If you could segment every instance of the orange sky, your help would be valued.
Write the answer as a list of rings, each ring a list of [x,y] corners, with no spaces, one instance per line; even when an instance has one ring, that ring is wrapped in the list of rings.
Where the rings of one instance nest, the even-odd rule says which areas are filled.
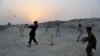
[[[88,0],[3,0],[1,1],[0,2],[0,23],[6,22],[10,22],[8,21],[15,23],[15,22],[18,23],[20,22],[21,23],[25,22],[30,23],[36,20],[40,22],[42,22],[54,20],[67,20],[81,18],[87,18],[96,17],[100,17],[100,6],[97,5],[100,5],[99,0],[90,0],[92,1]],[[16,19],[14,19],[13,15],[16,15]]]

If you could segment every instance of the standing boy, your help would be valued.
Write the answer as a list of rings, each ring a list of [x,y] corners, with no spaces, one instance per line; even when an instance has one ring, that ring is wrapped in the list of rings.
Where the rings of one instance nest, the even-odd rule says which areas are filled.
[[[58,21],[56,24],[56,36],[60,36],[60,23]]]
[[[19,28],[20,36],[23,37],[24,37],[24,25],[22,23],[20,26],[19,24]]]
[[[47,23],[46,25],[44,34],[48,33],[47,34],[50,32],[49,31],[49,24]]]

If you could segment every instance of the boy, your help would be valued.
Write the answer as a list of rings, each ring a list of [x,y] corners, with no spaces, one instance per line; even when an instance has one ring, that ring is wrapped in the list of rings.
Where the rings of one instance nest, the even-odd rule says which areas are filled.
[[[93,33],[92,32],[92,28],[91,27],[87,27],[86,30],[86,31],[88,34],[88,36],[87,37],[82,39],[83,43],[88,41],[88,44],[86,50],[87,56],[92,56],[93,55],[92,51],[93,47],[96,51],[96,39]]]
[[[31,45],[32,39],[37,46],[38,44],[38,43],[35,38],[36,33],[35,35],[36,30],[38,27],[38,22],[36,21],[34,21],[34,25],[28,26],[31,30],[29,34],[30,38],[29,39],[29,43],[28,47],[31,47]]]
[[[49,33],[49,24],[47,23],[46,25],[44,34]]]
[[[77,40],[78,42],[81,36],[82,38],[83,32],[82,25],[80,24],[78,24],[78,29],[77,30],[79,31],[79,35]]]
[[[60,25],[58,21],[56,24],[56,36],[60,36]]]
[[[19,26],[19,30],[21,37],[24,37],[24,25],[22,24],[20,25]]]

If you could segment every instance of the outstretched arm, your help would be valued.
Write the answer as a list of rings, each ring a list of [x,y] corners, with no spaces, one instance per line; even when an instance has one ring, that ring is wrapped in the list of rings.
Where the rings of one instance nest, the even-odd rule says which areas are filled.
[[[33,28],[33,26],[31,25],[26,26],[29,28]]]
[[[84,43],[88,41],[88,37],[86,37],[80,40]]]

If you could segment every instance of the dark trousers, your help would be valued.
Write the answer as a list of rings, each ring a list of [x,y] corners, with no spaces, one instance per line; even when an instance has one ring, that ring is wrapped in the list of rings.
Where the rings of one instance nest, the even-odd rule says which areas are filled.
[[[34,43],[38,44],[37,43],[37,42],[35,38],[35,35],[30,35],[29,42],[30,45],[33,39]]]
[[[93,55],[92,48],[93,50],[92,45],[93,44],[91,44],[87,46],[86,50],[87,56],[92,56]]]

